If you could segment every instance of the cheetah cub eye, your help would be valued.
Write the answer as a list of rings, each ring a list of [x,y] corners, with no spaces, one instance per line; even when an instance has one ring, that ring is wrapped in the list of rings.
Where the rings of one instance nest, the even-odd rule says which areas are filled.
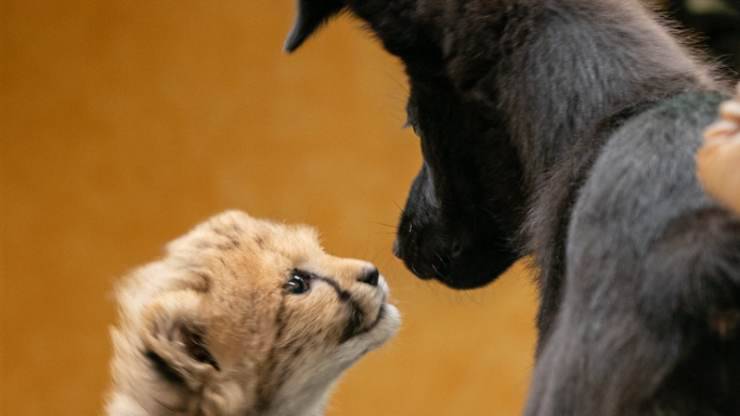
[[[298,270],[293,270],[289,279],[285,284],[284,288],[288,293],[296,295],[307,293],[311,287],[311,276],[305,272]]]

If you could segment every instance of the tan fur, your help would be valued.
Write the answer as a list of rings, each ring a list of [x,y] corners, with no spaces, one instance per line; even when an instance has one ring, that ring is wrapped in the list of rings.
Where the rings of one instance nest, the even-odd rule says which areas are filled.
[[[724,102],[720,109],[720,120],[709,127],[705,133],[705,143],[697,155],[697,162],[698,176],[706,191],[727,207],[740,214],[740,85],[738,85],[737,95],[734,100]]]
[[[386,302],[387,286],[382,278],[376,287],[357,280],[371,265],[363,261],[333,257],[323,251],[313,230],[304,226],[290,226],[254,219],[243,213],[233,211],[218,215],[169,244],[164,258],[135,270],[124,279],[116,294],[120,309],[120,322],[112,331],[114,354],[112,364],[113,386],[107,407],[107,414],[118,416],[158,415],[227,415],[278,416],[321,415],[330,388],[342,372],[365,353],[380,346],[398,330],[399,318],[397,310]],[[311,281],[311,290],[302,294],[291,294],[283,287],[296,268],[322,277]],[[350,318],[350,300],[362,313],[361,329],[365,329],[342,343],[342,334]],[[151,357],[159,357],[176,376],[174,380],[168,379]],[[216,362],[196,358],[194,351],[202,344]],[[349,296],[345,299],[339,298],[340,290]]]

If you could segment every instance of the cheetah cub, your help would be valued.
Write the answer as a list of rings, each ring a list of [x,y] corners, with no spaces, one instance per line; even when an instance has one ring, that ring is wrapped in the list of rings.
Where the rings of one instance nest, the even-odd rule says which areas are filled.
[[[291,226],[255,219],[242,212],[227,212],[214,217],[168,245],[164,258],[135,270],[125,278],[117,291],[120,321],[112,331],[114,350],[112,362],[113,387],[107,406],[107,414],[116,416],[163,415],[321,416],[331,387],[342,373],[364,354],[380,346],[396,333],[400,320],[398,310],[388,302],[388,287],[374,266],[364,261],[334,257],[324,252],[313,229],[303,226]]]

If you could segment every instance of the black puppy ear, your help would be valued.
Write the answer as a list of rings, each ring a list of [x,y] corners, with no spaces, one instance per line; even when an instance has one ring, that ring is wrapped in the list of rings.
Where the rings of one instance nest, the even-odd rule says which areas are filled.
[[[293,27],[285,43],[284,48],[287,52],[293,52],[324,23],[330,18],[340,12],[345,6],[344,0],[297,0],[298,13]]]

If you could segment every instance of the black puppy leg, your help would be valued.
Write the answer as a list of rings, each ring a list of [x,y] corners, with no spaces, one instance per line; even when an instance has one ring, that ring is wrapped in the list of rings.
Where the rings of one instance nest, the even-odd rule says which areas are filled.
[[[637,316],[615,311],[611,316],[602,315],[587,321],[575,317],[581,314],[573,311],[564,311],[550,340],[540,357],[534,375],[534,380],[526,412],[526,416],[592,416],[642,415],[655,414],[648,411],[647,406],[662,382],[670,372],[671,364],[678,361],[681,351],[670,346],[684,344],[679,334],[672,334],[672,338],[659,339],[648,335]],[[621,327],[619,331],[608,330],[609,327]]]
[[[632,415],[711,416],[740,414],[740,219],[717,207],[703,209],[677,218],[651,247],[639,269],[603,277],[607,280],[632,281],[630,294],[622,293],[622,301],[596,305],[592,293],[583,292],[577,283],[570,286],[564,302],[567,306],[558,318],[550,341],[540,355],[526,412],[527,416],[596,415],[605,416]],[[574,271],[567,282],[573,282]]]

